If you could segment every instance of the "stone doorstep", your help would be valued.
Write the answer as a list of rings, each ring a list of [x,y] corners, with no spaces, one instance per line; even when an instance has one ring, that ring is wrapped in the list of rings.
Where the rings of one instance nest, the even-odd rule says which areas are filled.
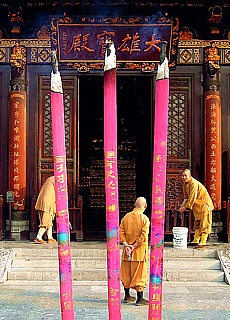
[[[19,220],[12,220],[11,222],[11,226],[16,226],[20,227],[29,226],[29,220],[21,220],[23,221]],[[9,226],[9,220],[6,220],[6,226],[10,227]]]
[[[29,231],[29,226],[23,226],[25,227],[21,226],[21,227],[16,226],[12,226],[11,229],[11,233],[19,233],[23,231]],[[6,231],[9,231],[10,230],[9,226],[7,226],[6,229]]]
[[[16,240],[20,240],[20,233],[24,231],[29,231],[29,220],[25,220],[23,221],[11,221],[11,234],[12,238],[15,238]],[[9,220],[6,220],[6,231],[9,231],[10,229]]]
[[[212,225],[212,227],[218,227],[223,228],[223,223],[221,222],[213,222]]]

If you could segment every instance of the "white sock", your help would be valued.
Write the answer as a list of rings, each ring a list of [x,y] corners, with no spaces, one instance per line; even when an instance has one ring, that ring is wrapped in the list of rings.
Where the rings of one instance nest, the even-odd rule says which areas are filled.
[[[46,230],[44,227],[40,227],[38,232],[37,237],[39,240],[42,240],[42,237]]]
[[[47,233],[48,239],[53,239],[52,232],[52,226],[50,226],[48,230],[47,228]]]

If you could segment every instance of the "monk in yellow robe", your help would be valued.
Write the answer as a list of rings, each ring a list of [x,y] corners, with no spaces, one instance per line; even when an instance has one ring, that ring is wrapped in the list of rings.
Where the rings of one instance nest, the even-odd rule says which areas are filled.
[[[183,212],[187,208],[192,209],[194,216],[194,226],[195,232],[194,239],[191,243],[192,245],[196,245],[196,248],[205,248],[208,236],[211,232],[212,226],[212,211],[214,208],[212,200],[208,193],[208,192],[204,185],[192,177],[189,169],[185,169],[182,174],[183,182],[184,182],[183,186],[184,200],[178,212]]]
[[[47,243],[47,242],[43,240],[43,236],[45,232],[47,233],[48,241],[48,243],[53,243],[57,241],[52,237],[52,231],[54,216],[55,218],[56,208],[55,192],[54,185],[54,176],[50,176],[52,177],[47,178],[41,189],[39,194],[35,205],[35,209],[38,210],[38,214],[40,223],[39,226],[39,230],[34,242],[43,244]]]
[[[140,197],[136,200],[133,211],[126,214],[121,221],[120,226],[120,242],[122,242],[124,246],[123,249],[122,257],[120,274],[122,283],[124,287],[125,295],[124,299],[124,303],[128,303],[136,300],[136,305],[144,305],[148,304],[148,300],[143,299],[143,291],[146,286],[147,282],[147,264],[148,248],[148,244],[149,224],[150,226],[149,218],[143,213],[147,207],[146,198]],[[137,290],[137,299],[131,296],[129,292],[130,288]]]

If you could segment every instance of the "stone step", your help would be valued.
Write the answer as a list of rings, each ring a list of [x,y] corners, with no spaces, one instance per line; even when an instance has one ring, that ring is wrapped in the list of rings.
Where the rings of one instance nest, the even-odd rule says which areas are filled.
[[[184,259],[178,258],[165,258],[164,261],[164,269],[168,271],[175,270],[220,270],[221,265],[219,260],[214,258],[196,258],[190,259],[192,258],[182,258]]]
[[[45,281],[27,280],[9,280],[0,286],[2,287],[7,288],[13,288],[14,290],[21,289],[32,291],[36,291],[43,292],[59,292],[60,288],[59,280],[53,281],[48,280],[44,282]],[[193,287],[200,288],[198,287],[205,288],[203,287],[215,288],[213,289],[220,287],[229,287],[225,282],[207,282],[209,281],[203,282],[173,282],[163,281],[163,292],[168,293],[182,293],[186,291],[186,287],[192,288]],[[102,288],[107,291],[108,281],[78,281],[74,280],[72,283],[73,290],[79,291],[78,290],[83,287],[88,287],[92,291],[99,290],[103,290]],[[148,294],[148,290],[146,289],[144,294]],[[123,291],[123,286],[121,283],[121,291]]]
[[[39,265],[40,268],[50,268],[54,267],[58,268],[59,263],[58,258],[59,257],[44,257],[44,259],[39,259],[36,257],[32,257],[28,258],[24,257],[16,257],[13,262],[12,268],[13,267],[14,269],[14,266],[18,268],[35,268]],[[77,268],[94,269],[102,269],[107,267],[106,257],[79,257],[81,258],[72,257],[71,262],[72,260],[72,267],[73,269]]]
[[[197,270],[193,272],[190,270],[164,270],[163,277],[163,281],[184,281],[182,282],[192,281],[196,282],[201,281],[205,282],[206,281],[224,281],[224,273],[219,270]],[[7,280],[26,280],[47,281],[51,280],[54,281],[59,279],[58,272],[58,268],[12,268],[8,272]],[[107,281],[107,269],[87,269],[75,268],[72,272],[72,279],[79,281]]]
[[[186,249],[182,249],[166,248],[164,251],[164,258],[195,258],[216,258],[216,250],[212,249],[198,250],[191,247]],[[19,247],[14,249],[16,256],[20,256],[31,257],[29,256],[44,257],[48,256],[51,257],[58,257],[58,251],[57,244],[42,245],[40,244],[33,244],[31,248],[25,247]],[[107,253],[106,246],[98,248],[92,248],[88,247],[84,248],[77,248],[75,247],[71,248],[71,257],[106,257]],[[120,250],[120,256],[122,251]]]
[[[191,247],[180,249],[170,246],[166,246],[164,250],[164,266],[163,281],[166,283],[178,283],[182,282],[187,283],[211,282],[216,283],[224,282],[224,274],[220,269],[220,262],[217,258],[215,248],[208,248],[204,250],[198,250]],[[30,281],[58,283],[59,279],[58,270],[58,248],[57,243],[53,244],[42,245],[31,242],[28,246],[19,245],[14,247],[15,256],[13,259],[12,267],[8,270],[8,282],[21,281]],[[74,283],[85,282],[91,282],[95,283],[107,281],[107,261],[106,263],[107,252],[105,243],[94,243],[90,245],[86,243],[74,243],[71,247],[72,271],[72,278]]]
[[[207,282],[205,281],[211,282],[209,281],[216,282],[223,282],[224,280],[224,272],[223,272],[219,270],[204,270],[206,271],[200,270],[194,270],[194,272],[191,272],[191,270],[176,270],[174,271],[165,271],[163,274],[163,281],[180,282],[191,282],[189,281],[196,282]]]
[[[57,268],[11,268],[8,272],[8,280],[27,280],[46,281],[50,280],[54,281],[59,279],[58,270]],[[105,281],[107,278],[107,269],[91,269],[87,268],[89,269],[74,269],[72,272],[72,278],[73,280],[84,281],[82,280],[89,281]]]
[[[55,244],[51,244],[52,248],[45,245],[35,244],[34,248],[14,248],[16,256],[19,257],[40,257],[38,258],[47,257],[56,257],[58,256],[58,252],[57,245]],[[81,249],[75,249],[75,248],[70,250],[71,256],[72,257],[106,257],[107,253],[106,249],[98,249],[94,248],[90,249],[91,248]]]
[[[39,292],[59,292],[60,287],[59,280],[55,280],[51,281],[49,280],[45,281],[35,280],[9,280],[0,286],[6,288],[23,289],[33,291],[37,291],[39,287]],[[108,283],[107,279],[106,281],[79,281],[73,280],[72,283],[73,288],[76,288],[77,291],[79,287],[83,287],[85,286],[95,288],[99,287],[103,287],[107,290]],[[121,283],[121,289],[123,289],[123,285]]]
[[[170,248],[166,248],[166,250],[164,250],[164,258],[217,258],[216,251],[215,249],[209,249],[208,247],[204,250],[198,250],[193,247],[189,247],[185,249],[178,249]]]
[[[203,270],[211,269],[220,270],[220,262],[218,259],[208,258],[192,258],[194,259],[188,258],[183,259],[179,258],[164,258],[164,269],[171,270],[185,270],[183,269],[192,270],[198,269]],[[44,259],[40,259],[37,257],[22,257],[18,256],[14,258],[12,267],[23,268],[35,268],[39,265],[40,268],[50,268],[54,267],[58,268],[59,263],[58,261],[58,257],[44,257]],[[72,265],[73,269],[78,268],[102,269],[107,267],[107,262],[105,257],[72,257]]]

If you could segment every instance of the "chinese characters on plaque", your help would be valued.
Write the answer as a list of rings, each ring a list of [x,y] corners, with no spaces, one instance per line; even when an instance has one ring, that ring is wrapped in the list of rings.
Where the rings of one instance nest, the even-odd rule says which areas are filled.
[[[104,60],[106,45],[106,41],[110,40],[114,43],[116,50],[116,56],[118,61],[159,61],[162,40],[166,41],[170,44],[167,49],[167,56],[169,61],[170,59],[169,55],[171,50],[170,46],[172,34],[172,23],[167,24],[130,25],[121,24],[111,25],[93,25],[73,24],[58,24],[58,40],[59,60],[60,62],[83,61],[93,61]]]

